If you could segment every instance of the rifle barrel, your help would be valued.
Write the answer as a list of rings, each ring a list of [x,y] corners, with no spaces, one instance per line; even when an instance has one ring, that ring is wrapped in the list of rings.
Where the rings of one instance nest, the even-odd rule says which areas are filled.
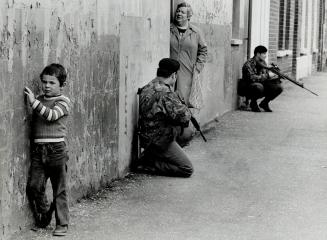
[[[191,120],[190,120],[197,131],[199,131],[200,134],[204,141],[207,142],[207,141],[203,133],[202,132],[199,124],[193,115],[191,116]]]
[[[199,132],[205,142],[207,142],[207,140],[201,130]]]
[[[304,87],[303,83],[300,83],[286,75],[282,73],[277,69],[275,68],[277,67],[270,68],[266,66],[263,65],[263,67],[269,70],[274,73],[280,77],[289,81],[300,87],[317,96],[318,96],[318,94],[305,87]]]
[[[187,107],[191,114],[191,118],[190,120],[193,125],[197,131],[199,131],[200,134],[204,141],[207,142],[207,140],[202,132],[199,124],[193,115],[183,99],[181,97],[178,93],[177,95],[178,97],[181,102],[182,103]]]

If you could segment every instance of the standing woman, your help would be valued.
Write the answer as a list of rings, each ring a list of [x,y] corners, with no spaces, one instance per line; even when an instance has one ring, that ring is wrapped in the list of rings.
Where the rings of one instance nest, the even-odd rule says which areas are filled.
[[[174,23],[171,24],[170,33],[170,57],[180,62],[180,70],[178,71],[176,88],[180,93],[189,107],[194,107],[190,101],[190,95],[193,83],[193,79],[198,81],[197,77],[202,70],[206,61],[207,53],[207,47],[201,31],[189,22],[193,12],[191,7],[188,3],[184,2],[178,5],[175,13]]]

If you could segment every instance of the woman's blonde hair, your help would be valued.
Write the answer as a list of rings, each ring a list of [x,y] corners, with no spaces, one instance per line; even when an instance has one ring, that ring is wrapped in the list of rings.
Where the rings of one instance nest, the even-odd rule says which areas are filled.
[[[192,8],[190,4],[186,2],[181,2],[183,3],[178,4],[176,10],[176,12],[179,8],[184,7],[188,8],[187,9],[187,18],[190,19],[192,17],[193,13],[193,12]]]

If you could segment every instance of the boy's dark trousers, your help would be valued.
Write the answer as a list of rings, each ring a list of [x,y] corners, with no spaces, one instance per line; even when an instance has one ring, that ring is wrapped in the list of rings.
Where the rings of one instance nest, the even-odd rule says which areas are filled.
[[[69,213],[66,186],[67,164],[68,156],[65,142],[60,142],[56,143],[36,143],[32,145],[31,164],[29,173],[29,177],[27,185],[27,194],[34,216],[38,214],[45,215],[49,209],[48,201],[45,193],[47,180],[50,178],[53,192],[53,201],[56,221],[56,225],[68,225],[69,219]]]

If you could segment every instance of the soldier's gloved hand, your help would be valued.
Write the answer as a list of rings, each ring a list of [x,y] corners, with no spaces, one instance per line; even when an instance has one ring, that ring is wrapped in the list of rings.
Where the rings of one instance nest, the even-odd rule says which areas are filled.
[[[188,122],[180,124],[181,128],[187,128],[189,125],[189,120]]]
[[[271,80],[278,79],[278,75],[274,74],[276,73],[269,72],[269,77]]]

